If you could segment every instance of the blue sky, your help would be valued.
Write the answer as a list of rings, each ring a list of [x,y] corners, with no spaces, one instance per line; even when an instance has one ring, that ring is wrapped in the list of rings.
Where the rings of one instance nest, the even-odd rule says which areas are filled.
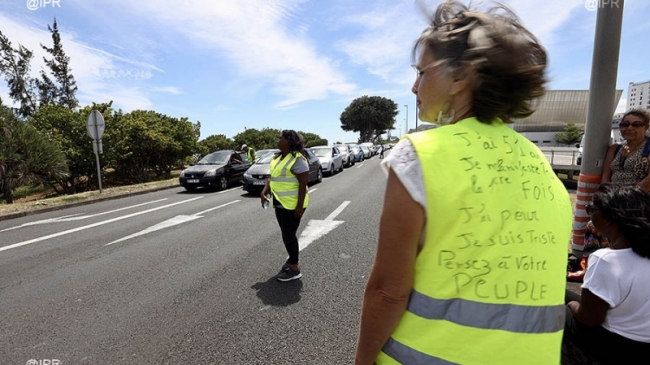
[[[71,57],[71,67],[79,88],[77,96],[82,105],[113,100],[115,108],[126,111],[144,109],[201,122],[201,139],[213,134],[222,134],[232,137],[246,128],[296,129],[318,134],[330,141],[356,141],[358,134],[341,131],[339,116],[352,99],[365,95],[378,95],[392,99],[400,105],[395,125],[404,133],[408,109],[408,127],[415,127],[415,99],[410,90],[415,75],[411,68],[410,49],[426,23],[413,0],[339,0],[317,1],[295,0],[109,0],[0,0],[0,29],[16,48],[19,43],[36,52],[32,70],[35,77],[42,67],[43,52],[38,43],[52,46],[47,26],[56,16],[65,52]],[[593,0],[504,0],[538,37],[549,53],[549,89],[588,89],[597,12],[587,9]],[[617,112],[624,111],[628,83],[650,80],[650,0],[627,0],[625,4],[617,87],[624,90]],[[6,82],[0,80],[0,97],[8,102]],[[433,7],[439,1],[425,1]]]

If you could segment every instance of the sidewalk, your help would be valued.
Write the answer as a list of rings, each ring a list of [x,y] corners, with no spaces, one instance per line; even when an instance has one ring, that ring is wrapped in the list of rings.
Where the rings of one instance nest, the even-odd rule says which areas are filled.
[[[128,196],[138,195],[168,189],[180,187],[178,183],[178,179],[172,179],[168,180],[115,188],[103,189],[102,194],[98,191],[94,191],[56,198],[39,200],[26,203],[10,204],[0,205],[0,221],[18,218],[30,215],[48,212],[65,209],[71,207],[86,205],[102,201],[117,199]]]

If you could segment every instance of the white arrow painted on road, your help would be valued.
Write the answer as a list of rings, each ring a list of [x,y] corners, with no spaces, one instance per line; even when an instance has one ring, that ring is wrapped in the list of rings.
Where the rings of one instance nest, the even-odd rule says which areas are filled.
[[[350,201],[345,201],[326,218],[323,220],[310,220],[307,226],[300,235],[299,242],[299,250],[302,250],[314,241],[328,233],[345,221],[333,221],[350,203]]]
[[[157,200],[143,203],[100,213],[91,215],[80,215],[81,213],[77,214],[48,219],[25,223],[19,226],[11,227],[0,231],[1,232],[7,231],[24,227],[29,226],[43,224],[63,222],[76,221],[95,217],[134,208],[167,200],[167,198]]]
[[[170,227],[201,218],[203,217],[202,215],[211,211],[236,203],[241,200],[236,200],[192,215],[180,215],[166,221],[157,224],[144,230],[134,234],[130,235],[109,243],[104,245],[107,246],[133,238],[153,232]]]
[[[19,247],[33,243],[46,240],[52,238],[61,236],[80,231],[115,222],[151,212],[186,203],[203,198],[203,196],[197,197],[182,201],[139,212],[107,220],[72,229],[44,236],[3,247],[0,247],[0,252],[3,251]]]

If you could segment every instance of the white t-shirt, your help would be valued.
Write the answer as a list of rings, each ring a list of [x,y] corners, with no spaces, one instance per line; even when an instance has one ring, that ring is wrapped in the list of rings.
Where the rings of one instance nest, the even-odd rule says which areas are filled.
[[[414,147],[409,139],[405,138],[397,143],[391,150],[390,154],[382,161],[381,165],[387,174],[389,169],[393,171],[412,198],[416,202],[422,206],[426,213],[427,206],[426,196],[422,168]]]
[[[587,269],[582,287],[588,290],[609,304],[610,308],[607,313],[605,320],[602,326],[608,330],[630,339],[641,342],[650,343],[650,286],[649,282],[650,276],[650,259],[644,258],[633,252],[631,248],[614,250],[607,248],[596,251],[589,256]]]

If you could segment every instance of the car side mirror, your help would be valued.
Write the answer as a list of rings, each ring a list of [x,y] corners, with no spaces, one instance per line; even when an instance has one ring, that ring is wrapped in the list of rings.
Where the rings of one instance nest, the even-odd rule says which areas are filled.
[[[581,147],[580,146],[580,144],[578,143],[574,146],[577,148]]]

